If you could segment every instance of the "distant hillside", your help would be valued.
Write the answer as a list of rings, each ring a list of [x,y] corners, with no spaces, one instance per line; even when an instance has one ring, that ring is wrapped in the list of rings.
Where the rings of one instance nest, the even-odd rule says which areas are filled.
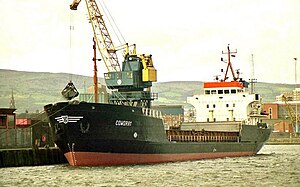
[[[37,110],[42,111],[44,105],[64,100],[61,95],[61,90],[65,87],[69,80],[72,80],[79,92],[84,90],[88,87],[92,85],[93,81],[92,77],[77,75],[73,75],[62,73],[31,72],[26,72],[0,69],[0,107],[8,107],[11,99],[12,90],[13,90],[18,114],[26,111],[33,112]],[[186,97],[196,94],[203,93],[203,82],[197,81],[176,81],[172,82],[168,82],[154,83],[152,91],[158,93],[159,98],[154,104],[182,104],[186,101]],[[261,94],[264,102],[272,102],[275,100],[275,96],[279,95],[283,92],[294,90],[294,85],[288,84],[257,83],[255,89],[256,92]],[[100,78],[99,82],[103,84],[104,82],[103,78]]]
[[[71,79],[79,91],[84,90],[85,86],[88,87],[92,82],[92,78],[85,76],[73,75],[62,73],[26,72],[17,71],[9,70],[0,70],[0,77],[1,75],[0,84],[1,88],[0,93],[0,107],[8,107],[11,99],[12,91],[13,90],[17,111],[18,113],[23,112],[27,110],[30,112],[34,112],[37,110],[43,110],[43,106],[46,104],[53,103],[57,101],[62,101],[64,100],[61,95],[62,90]],[[104,82],[101,79],[100,82]]]

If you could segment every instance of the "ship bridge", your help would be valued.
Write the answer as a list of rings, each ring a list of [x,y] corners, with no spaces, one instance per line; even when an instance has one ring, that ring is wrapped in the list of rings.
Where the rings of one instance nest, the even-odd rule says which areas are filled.
[[[243,84],[239,83],[241,82],[234,81],[232,82],[205,82],[204,85],[204,93],[205,95],[216,94],[233,94],[240,93],[245,91],[244,88]]]
[[[260,106],[260,98],[259,94],[250,94],[246,91],[244,86],[242,82],[234,81],[230,82],[204,82],[204,94],[195,95],[187,98],[187,102],[195,107],[196,113],[196,122],[213,122],[236,121],[248,121],[250,114],[253,114],[253,111],[259,110]]]

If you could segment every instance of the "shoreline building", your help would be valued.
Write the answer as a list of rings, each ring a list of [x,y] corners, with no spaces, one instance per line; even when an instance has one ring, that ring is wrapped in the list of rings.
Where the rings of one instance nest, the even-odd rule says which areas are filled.
[[[264,109],[268,114],[268,119],[273,120],[278,120],[278,122],[274,124],[274,132],[286,132],[299,134],[300,114],[300,110],[299,105],[300,107],[300,88],[295,88],[293,91],[289,92],[285,92],[280,95],[276,96],[276,100],[272,103],[268,103],[264,104]]]

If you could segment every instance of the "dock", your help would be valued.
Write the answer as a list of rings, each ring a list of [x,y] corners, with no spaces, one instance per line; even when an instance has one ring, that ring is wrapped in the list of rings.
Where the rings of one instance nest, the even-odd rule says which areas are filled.
[[[29,148],[7,149],[0,149],[0,168],[3,167],[10,167],[29,166],[52,165],[59,164],[68,163],[62,152],[56,147],[51,147],[49,148]]]

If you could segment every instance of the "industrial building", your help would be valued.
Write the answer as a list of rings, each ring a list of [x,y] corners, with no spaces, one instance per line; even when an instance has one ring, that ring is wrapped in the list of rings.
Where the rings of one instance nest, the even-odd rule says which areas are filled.
[[[283,133],[284,132],[299,135],[300,112],[300,88],[297,88],[290,92],[285,92],[278,96],[276,96],[276,101],[272,103],[267,103],[263,105],[264,109],[268,114],[268,118],[269,122],[273,122],[274,126],[274,132],[279,132]]]

